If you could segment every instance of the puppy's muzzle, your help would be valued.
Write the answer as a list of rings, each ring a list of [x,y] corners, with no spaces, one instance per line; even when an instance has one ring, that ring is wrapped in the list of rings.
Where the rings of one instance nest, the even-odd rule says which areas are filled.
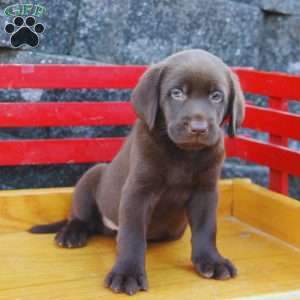
[[[187,125],[187,129],[189,133],[189,134],[193,135],[204,136],[208,134],[209,129],[209,125],[207,121],[205,120],[191,120]]]

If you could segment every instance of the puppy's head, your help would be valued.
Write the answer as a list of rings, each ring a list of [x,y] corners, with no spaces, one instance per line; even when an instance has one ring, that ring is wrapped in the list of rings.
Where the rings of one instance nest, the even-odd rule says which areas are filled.
[[[133,104],[137,114],[148,126],[151,131],[154,128],[158,111],[161,110],[165,120],[167,133],[170,139],[180,148],[187,150],[194,150],[215,144],[221,136],[221,131],[220,127],[225,119],[229,118],[228,132],[230,136],[234,136],[237,128],[243,120],[244,116],[244,97],[237,76],[217,57],[203,50],[191,50],[178,53],[153,66],[147,70],[140,80],[132,95]]]

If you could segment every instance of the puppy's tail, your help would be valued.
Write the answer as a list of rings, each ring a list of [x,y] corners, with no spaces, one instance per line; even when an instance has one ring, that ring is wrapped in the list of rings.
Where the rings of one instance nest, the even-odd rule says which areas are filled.
[[[34,226],[28,230],[30,233],[39,234],[55,233],[57,232],[63,227],[67,224],[67,219],[60,221],[54,223],[41,225]]]

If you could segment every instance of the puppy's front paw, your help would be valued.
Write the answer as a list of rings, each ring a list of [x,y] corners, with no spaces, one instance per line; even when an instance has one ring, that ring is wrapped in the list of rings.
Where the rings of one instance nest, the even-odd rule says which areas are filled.
[[[119,293],[125,293],[129,295],[132,295],[139,291],[144,291],[148,289],[148,283],[146,274],[142,271],[138,271],[134,270],[136,268],[121,267],[115,266],[112,270],[106,277],[105,282],[105,286],[109,288],[114,292]]]
[[[89,235],[88,229],[86,223],[76,219],[74,219],[70,221],[56,234],[55,239],[56,244],[61,247],[72,248],[74,248],[83,247],[87,242]]]
[[[222,257],[221,256],[217,258],[213,258],[209,256],[203,256],[199,258],[194,260],[194,264],[196,269],[199,274],[205,278],[211,278],[219,280],[228,280],[226,279],[234,278],[237,274],[237,270],[231,261]]]

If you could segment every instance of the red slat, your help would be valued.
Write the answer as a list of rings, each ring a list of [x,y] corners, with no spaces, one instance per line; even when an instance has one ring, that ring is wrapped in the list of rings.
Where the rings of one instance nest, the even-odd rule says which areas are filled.
[[[146,66],[98,66],[76,65],[14,65],[2,64],[0,67],[0,88],[118,88],[134,88],[139,77],[144,73]],[[252,93],[281,98],[300,100],[300,77],[288,75],[283,73],[274,73],[258,71],[250,69],[236,68],[235,69],[240,78],[244,90]]]
[[[284,171],[288,173],[296,176],[300,176],[300,153],[295,151],[290,150],[281,146],[273,145],[264,143],[253,139],[240,136],[235,138],[226,138],[226,149],[228,157],[238,157],[245,160],[259,164],[271,167],[279,171]]]
[[[0,165],[4,166],[23,165],[48,164],[73,163],[82,163],[105,162],[111,161],[120,148],[125,138],[99,138],[83,139],[58,139],[36,140],[18,140],[0,141]]]
[[[300,101],[300,76],[294,76],[282,73],[267,72],[257,71],[252,69],[234,68],[239,77],[242,86],[244,91],[251,93],[279,98],[291,99]]]
[[[132,125],[135,119],[135,114],[130,103],[118,102],[88,102],[84,103],[74,102],[44,103],[0,103],[0,128],[9,127],[36,127],[59,126],[77,126],[100,125]]]
[[[132,125],[136,117],[130,103],[124,102],[88,102],[84,103],[76,102],[60,102],[58,103],[0,103],[0,127],[28,127],[67,126],[109,125]],[[300,140],[300,116],[295,115],[287,112],[282,112],[272,109],[258,107],[251,105],[247,105],[247,109],[246,118],[242,127],[250,128]]]
[[[244,122],[242,126],[246,128],[250,128],[255,130],[267,132],[271,133],[275,135],[292,138],[300,141],[300,116],[286,112],[280,111],[274,109],[258,107],[251,105],[246,105],[246,117]]]
[[[96,138],[94,139],[60,139],[38,140],[20,140],[0,141],[0,165],[6,166],[11,165],[51,164],[68,163],[80,163],[89,162],[110,161],[118,151],[125,138]],[[227,156],[236,156],[252,162],[272,167],[277,170],[285,171],[296,176],[300,176],[300,153],[278,146],[267,144],[243,137],[238,137],[233,139],[227,138],[226,140]]]
[[[64,88],[62,89],[69,88],[99,88],[104,89],[108,88],[121,89],[130,89],[134,88],[139,78],[144,72],[146,68],[145,66],[102,66],[80,65],[10,65],[2,64],[0,67],[0,88]]]
[[[269,186],[271,190],[282,193],[286,195],[288,195],[288,173],[279,171],[272,168],[270,169],[269,182]],[[273,98],[269,98],[269,107],[280,110],[285,111],[289,110],[288,109],[288,101],[285,99],[275,98],[271,97]],[[279,135],[270,134],[270,135],[269,139],[272,144],[276,144],[279,145],[286,147],[288,146],[288,139]]]
[[[140,76],[144,73],[146,66],[120,66],[112,65],[108,66],[80,65],[16,65],[2,64],[0,67],[0,88],[103,88],[130,89],[135,86]],[[236,71],[240,78],[244,90],[252,93],[281,98],[300,100],[300,77],[288,75],[283,73],[274,73],[258,71],[251,69],[235,68]]]

